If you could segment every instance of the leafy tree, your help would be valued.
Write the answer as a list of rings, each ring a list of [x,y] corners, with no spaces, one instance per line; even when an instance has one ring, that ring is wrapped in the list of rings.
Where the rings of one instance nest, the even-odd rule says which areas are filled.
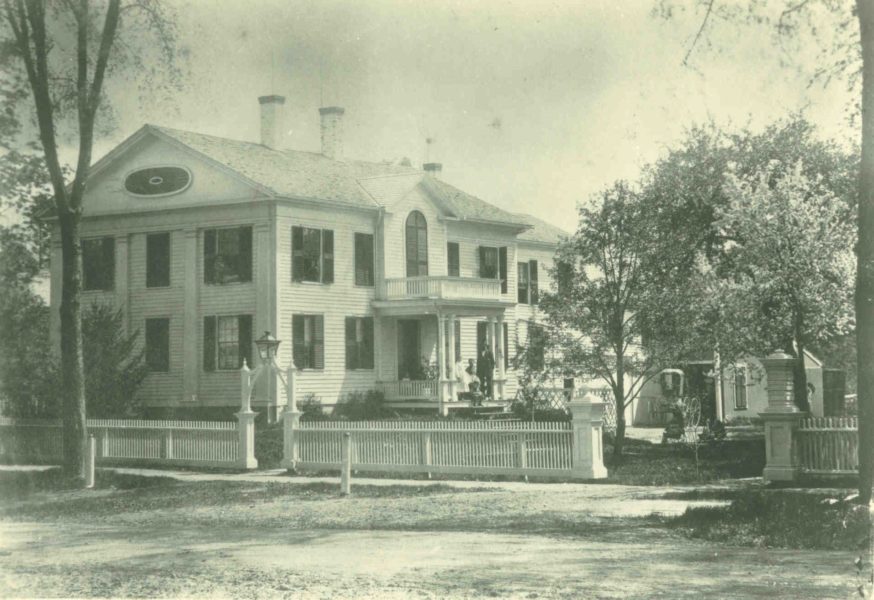
[[[1,7],[4,30],[0,42],[0,62],[5,74],[0,90],[3,113],[0,125],[5,143],[21,132],[21,109],[27,106],[35,117],[46,167],[49,174],[62,247],[61,316],[61,369],[64,429],[64,467],[69,476],[78,477],[86,440],[85,419],[85,385],[82,349],[82,324],[80,312],[81,271],[80,223],[83,208],[82,200],[92,161],[92,152],[99,110],[106,121],[109,104],[103,101],[104,84],[108,75],[145,75],[143,81],[154,82],[156,52],[171,67],[175,56],[175,36],[172,22],[157,0],[108,0],[104,3],[91,0],[76,0],[62,3],[43,0],[3,0]],[[71,185],[67,186],[58,152],[59,137],[70,115],[79,149]],[[33,102],[24,102],[28,94]]]
[[[716,348],[723,360],[729,362],[748,354],[766,354],[780,346],[791,353],[795,347],[791,334],[775,340],[757,318],[755,328],[745,325],[762,310],[742,283],[743,260],[751,257],[737,252],[743,233],[718,222],[733,204],[738,181],[758,185],[761,175],[767,173],[767,185],[772,189],[787,178],[803,178],[807,187],[805,197],[815,205],[820,197],[833,199],[832,216],[845,225],[852,225],[859,157],[832,142],[818,139],[815,128],[801,117],[794,116],[773,124],[756,133],[747,130],[727,134],[713,126],[692,128],[685,140],[645,170],[641,195],[645,220],[658,235],[653,238],[645,266],[659,286],[656,292],[665,297],[688,298],[691,290],[698,299],[692,307],[698,316],[674,333],[678,337],[686,337],[685,346],[699,356]],[[818,335],[808,338],[808,342],[820,347],[828,338],[827,331],[836,332],[842,313],[834,313],[835,322]],[[787,308],[785,304],[770,303],[769,312],[778,321],[786,317],[776,312]],[[799,406],[806,405],[806,386],[795,386]],[[800,359],[796,367],[796,376],[800,383],[806,375]],[[768,251],[778,247],[758,246],[758,250]],[[796,243],[807,243],[803,233]]]
[[[730,265],[726,275],[727,283],[719,296],[721,305],[748,307],[746,311],[737,311],[729,325],[734,331],[748,330],[747,339],[759,340],[760,349],[784,348],[796,356],[795,380],[796,402],[802,410],[809,410],[804,352],[808,348],[846,334],[853,326],[852,299],[854,224],[847,218],[841,201],[805,176],[799,163],[791,172],[775,178],[776,165],[764,170],[758,176],[746,179],[729,174],[727,190],[729,204],[717,210],[715,228],[724,239],[732,240],[725,248],[725,262]]]
[[[855,302],[859,422],[859,501],[865,505],[871,502],[874,485],[874,0],[834,1],[786,0],[780,3],[751,2],[746,6],[714,0],[699,0],[697,5],[704,10],[701,24],[682,63],[687,64],[692,51],[704,36],[705,29],[712,16],[718,16],[724,21],[770,24],[781,40],[792,39],[801,40],[805,30],[815,40],[824,29],[834,33],[829,44],[821,48],[820,61],[812,79],[828,82],[835,77],[844,79],[853,91],[859,88],[860,100],[853,108],[861,108],[861,157],[857,191],[857,230]],[[658,13],[670,19],[676,3],[671,0],[661,0]],[[780,10],[772,12],[776,4]]]
[[[581,207],[579,227],[574,235],[559,246],[552,275],[557,284],[556,291],[542,294],[541,304],[548,330],[547,341],[553,352],[547,368],[557,374],[601,379],[611,387],[616,411],[616,435],[614,451],[616,458],[622,457],[626,425],[625,410],[639,394],[644,384],[663,368],[672,364],[685,353],[685,348],[672,341],[672,332],[684,322],[685,305],[667,306],[662,301],[677,299],[651,293],[657,289],[644,268],[645,257],[650,250],[651,232],[643,218],[639,196],[623,181],[601,193],[599,208],[592,210]]]

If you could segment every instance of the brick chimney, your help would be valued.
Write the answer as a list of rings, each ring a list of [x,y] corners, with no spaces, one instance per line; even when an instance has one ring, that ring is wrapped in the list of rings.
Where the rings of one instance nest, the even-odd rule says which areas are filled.
[[[442,163],[433,162],[423,163],[423,169],[427,175],[432,177],[439,178],[442,171]]]
[[[271,95],[267,96],[262,96],[258,98],[261,109],[261,144],[272,149],[276,149],[280,133],[282,129],[282,120],[283,106],[285,102],[285,97],[277,95]]]
[[[345,110],[341,107],[332,106],[328,107],[323,107],[319,109],[321,124],[321,154],[332,159],[339,160],[343,160],[343,136],[342,125],[343,117]]]

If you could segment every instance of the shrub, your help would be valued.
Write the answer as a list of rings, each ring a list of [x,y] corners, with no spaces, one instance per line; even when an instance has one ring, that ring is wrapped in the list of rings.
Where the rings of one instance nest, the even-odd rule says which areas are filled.
[[[326,419],[321,402],[316,394],[310,393],[305,395],[303,399],[296,404],[298,409],[302,414],[300,419],[309,421],[316,420],[324,420]]]
[[[336,406],[333,414],[336,418],[348,420],[375,420],[387,418],[393,416],[393,412],[387,409],[384,404],[384,396],[382,392],[377,390],[369,390],[366,392],[353,392],[348,394],[343,401]]]

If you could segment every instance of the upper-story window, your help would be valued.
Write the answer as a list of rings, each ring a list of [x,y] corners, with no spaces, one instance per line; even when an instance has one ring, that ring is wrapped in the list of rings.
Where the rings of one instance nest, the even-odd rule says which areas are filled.
[[[359,233],[355,233],[354,237],[355,249],[355,286],[374,286],[374,236],[371,234]]]
[[[252,278],[252,226],[243,226],[239,227],[204,230],[204,281],[208,284],[223,284],[241,282],[250,282]]]
[[[292,280],[300,282],[333,283],[334,277],[334,256],[333,231],[299,226],[293,226],[292,231]]]
[[[537,304],[539,297],[538,270],[538,260],[530,260],[530,261],[518,263],[517,296],[518,302],[524,304]]]
[[[481,246],[479,249],[479,275],[481,278],[494,279],[499,279],[501,283],[501,293],[507,293],[508,288],[507,277],[507,247],[491,247]]]
[[[157,233],[155,234],[148,234],[146,238],[146,287],[166,287],[170,285],[170,233]]]
[[[407,277],[424,276],[428,276],[428,253],[427,224],[424,215],[418,211],[412,211],[407,218],[406,223],[406,267]]]
[[[447,257],[448,275],[454,277],[460,276],[460,261],[459,242],[447,242]]]
[[[111,237],[102,237],[82,240],[83,286],[83,290],[87,291],[96,290],[111,291],[114,287],[115,259],[115,240]]]

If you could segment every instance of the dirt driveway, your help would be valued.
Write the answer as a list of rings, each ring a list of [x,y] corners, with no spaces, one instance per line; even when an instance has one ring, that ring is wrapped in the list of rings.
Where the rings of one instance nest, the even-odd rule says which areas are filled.
[[[851,590],[850,558],[846,553],[782,551],[715,547],[693,542],[679,543],[651,530],[617,532],[614,540],[583,540],[565,537],[474,532],[440,532],[300,530],[265,528],[137,528],[79,524],[12,523],[0,523],[0,597],[100,596],[295,597],[385,598],[502,597],[539,598],[694,598],[845,598]]]
[[[35,491],[24,497],[9,495],[0,503],[0,597],[128,597],[463,598],[468,597],[579,598],[847,598],[855,584],[851,552],[761,550],[723,546],[689,539],[650,513],[676,514],[688,507],[714,501],[679,500],[670,488],[598,485],[452,482],[445,483],[373,481],[371,486],[360,480],[352,498],[337,497],[336,483],[263,474],[239,476],[181,474],[169,479],[165,474],[145,487],[107,487],[99,490]]]

